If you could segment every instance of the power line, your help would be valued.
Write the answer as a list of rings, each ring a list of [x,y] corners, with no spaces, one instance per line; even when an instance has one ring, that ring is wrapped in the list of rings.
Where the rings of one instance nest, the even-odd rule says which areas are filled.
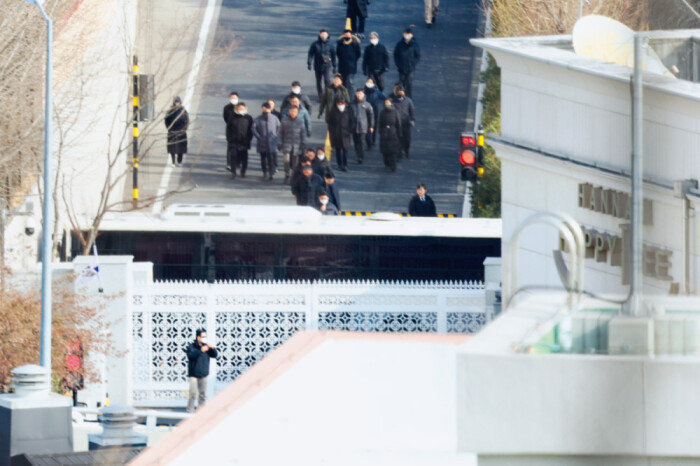
[[[695,16],[696,18],[700,19],[700,13],[698,13],[690,3],[686,0],[680,0]]]

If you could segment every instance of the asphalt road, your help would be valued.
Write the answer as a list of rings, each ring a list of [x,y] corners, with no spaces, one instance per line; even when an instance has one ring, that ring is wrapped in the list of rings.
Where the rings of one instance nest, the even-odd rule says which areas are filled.
[[[326,131],[325,122],[315,119],[318,107],[314,74],[306,69],[306,52],[322,26],[331,31],[331,39],[337,39],[344,27],[345,7],[341,0],[223,0],[211,47],[234,43],[233,51],[215,62],[205,75],[196,95],[199,99],[190,133],[190,152],[183,168],[176,169],[170,181],[171,187],[184,183],[196,186],[188,192],[171,196],[164,204],[186,203],[293,204],[294,200],[279,174],[273,182],[263,181],[258,153],[251,149],[247,177],[231,180],[225,170],[226,143],[224,134],[225,128],[221,114],[230,90],[237,91],[254,117],[260,114],[260,104],[270,96],[280,103],[293,80],[301,80],[304,93],[310,96],[314,106],[312,143],[322,146]],[[415,38],[421,46],[422,58],[414,78],[414,101],[417,113],[410,160],[401,162],[396,174],[385,172],[377,147],[366,155],[364,165],[357,165],[351,149],[349,172],[335,171],[344,209],[366,211],[405,211],[417,181],[425,182],[440,212],[460,214],[464,198],[464,183],[459,181],[458,147],[459,135],[465,124],[472,78],[472,49],[467,40],[476,35],[479,2],[475,0],[442,0],[437,25],[427,30],[423,18],[423,2],[416,0],[375,0],[370,7],[365,33],[376,31],[391,52],[406,26],[415,25]],[[393,70],[385,75],[385,83],[394,83],[398,74]],[[364,76],[357,75],[354,82],[357,87],[364,83]]]

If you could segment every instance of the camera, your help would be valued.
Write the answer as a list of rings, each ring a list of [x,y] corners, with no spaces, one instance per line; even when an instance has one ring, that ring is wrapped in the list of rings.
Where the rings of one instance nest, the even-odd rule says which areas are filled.
[[[34,218],[30,216],[26,219],[24,231],[27,236],[31,236],[35,233],[36,227],[36,222]]]

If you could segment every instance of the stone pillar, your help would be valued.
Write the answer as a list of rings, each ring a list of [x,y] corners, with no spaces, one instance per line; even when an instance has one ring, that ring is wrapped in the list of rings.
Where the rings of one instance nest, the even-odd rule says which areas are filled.
[[[73,452],[72,423],[72,399],[50,392],[49,371],[42,366],[34,365],[26,365],[14,369],[12,381],[16,393],[0,395],[0,464],[9,464],[11,457],[22,454],[43,454],[64,453]]]
[[[101,423],[103,427],[103,432],[99,434],[88,434],[89,450],[95,450],[108,448],[131,447],[137,447],[146,446],[148,438],[146,435],[136,433],[133,429],[135,424],[136,419],[133,408],[123,405],[116,404],[103,409],[100,418]]]
[[[499,257],[488,257],[483,261],[484,269],[485,297],[486,312],[490,319],[499,314],[501,309],[501,288],[502,284],[501,273],[501,267],[502,259]]]

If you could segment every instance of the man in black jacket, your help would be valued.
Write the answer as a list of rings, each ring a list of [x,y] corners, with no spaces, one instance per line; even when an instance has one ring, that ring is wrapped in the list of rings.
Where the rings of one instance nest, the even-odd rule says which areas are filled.
[[[335,184],[335,178],[334,174],[332,170],[328,169],[323,175],[324,179],[324,188],[329,198],[329,202],[334,205],[339,213],[341,210],[341,203],[339,194],[337,186]]]
[[[231,172],[231,177],[235,178],[237,169],[240,165],[241,173],[241,177],[245,177],[248,161],[248,151],[250,148],[253,137],[253,133],[252,129],[254,121],[252,117],[247,113],[246,103],[240,102],[236,105],[234,114],[228,119],[226,135],[228,144],[227,155],[227,167]]]
[[[280,112],[283,116],[292,105],[291,100],[296,97],[309,113],[310,115],[312,112],[312,106],[310,100],[306,95],[302,93],[302,89],[301,85],[299,81],[294,81],[291,85],[291,91],[288,95],[284,97],[281,107]]]
[[[321,29],[319,33],[319,37],[316,41],[312,43],[308,51],[307,64],[309,70],[314,69],[316,78],[317,93],[320,101],[323,95],[324,89],[330,86],[332,80],[332,76],[336,73],[336,50],[332,43],[329,42],[329,32],[325,29]]]
[[[387,49],[384,45],[379,43],[379,37],[378,33],[374,31],[370,33],[370,44],[365,47],[362,64],[363,73],[376,84],[380,91],[384,90],[383,74],[389,69],[389,57]]]
[[[319,176],[313,173],[313,168],[310,163],[302,167],[302,176],[297,179],[294,186],[291,188],[296,200],[297,205],[302,206],[308,206],[315,207],[317,198],[316,195],[317,191],[323,187],[323,179]]]
[[[399,135],[401,150],[399,158],[404,157],[409,158],[409,153],[411,141],[411,129],[415,124],[415,114],[413,100],[409,97],[407,97],[404,89],[401,83],[396,83],[394,92],[391,96],[393,104],[401,119],[401,130]]]
[[[409,204],[409,214],[413,217],[435,217],[437,216],[435,204],[432,199],[428,196],[426,187],[424,183],[419,183],[416,188],[416,195],[413,196]]]
[[[408,96],[412,98],[412,80],[413,74],[420,59],[420,49],[417,43],[413,37],[413,30],[409,27],[404,30],[403,39],[398,42],[394,51],[394,60],[399,73],[399,80],[403,85]]]
[[[353,35],[351,29],[345,29],[341,38],[337,41],[336,50],[338,65],[338,70],[349,95],[353,96],[353,89],[352,80],[357,71],[357,63],[361,56],[362,51],[359,45],[359,39]]]
[[[235,107],[239,101],[239,97],[236,91],[231,91],[229,97],[229,102],[223,108],[223,118],[226,124],[230,118],[235,112]]]
[[[207,377],[209,373],[210,358],[216,359],[218,355],[216,348],[207,341],[206,331],[203,329],[196,330],[196,338],[194,342],[188,345],[185,351],[188,359],[188,370],[189,396],[187,408],[187,412],[192,413],[195,408],[195,400],[198,396],[198,408],[202,407],[206,400]]]

